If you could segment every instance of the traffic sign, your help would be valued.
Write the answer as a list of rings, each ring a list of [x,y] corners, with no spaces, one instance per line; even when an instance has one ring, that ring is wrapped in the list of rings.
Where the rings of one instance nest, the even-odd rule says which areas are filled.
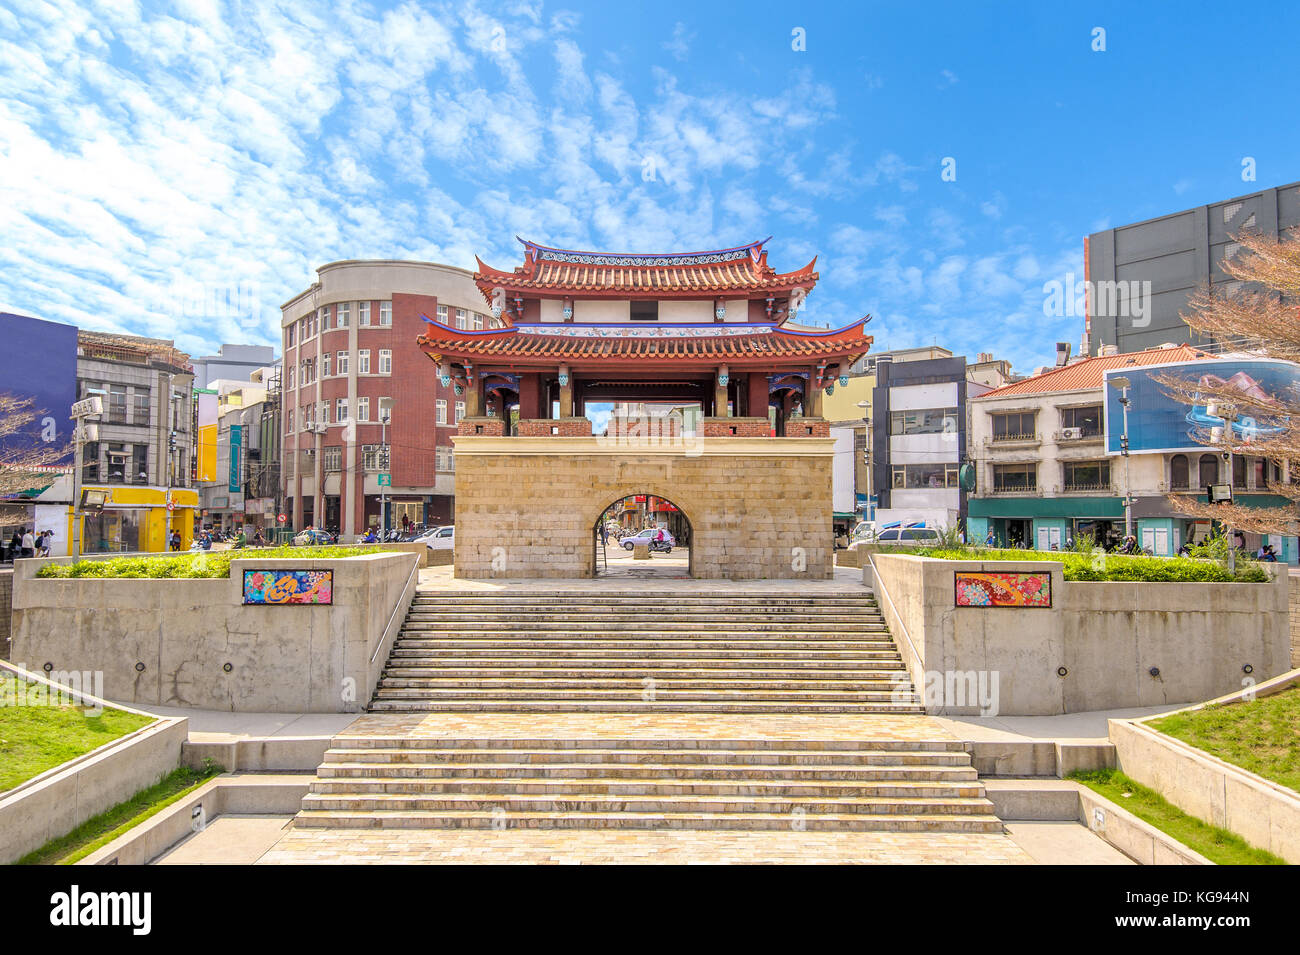
[[[378,486],[391,486],[391,473],[380,473],[378,476]]]
[[[279,513],[276,518],[278,523],[285,523],[287,520],[287,515],[283,513]]]
[[[176,506],[175,501],[169,498],[168,498],[166,502],[166,509],[170,512],[174,511]]]

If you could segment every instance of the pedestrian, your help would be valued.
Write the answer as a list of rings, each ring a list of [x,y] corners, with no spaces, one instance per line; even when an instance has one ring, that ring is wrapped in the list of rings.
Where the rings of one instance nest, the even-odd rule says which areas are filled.
[[[50,557],[51,543],[53,536],[53,530],[45,530],[40,536],[38,540],[37,551],[37,556],[44,557]]]
[[[9,559],[11,562],[21,556],[21,529],[15,531],[9,543]]]
[[[606,547],[608,542],[609,530],[608,526],[603,520],[600,525],[600,534],[602,547]]]
[[[30,558],[34,556],[35,541],[33,535],[24,527],[22,531],[20,551],[20,556],[24,558]]]
[[[990,529],[987,534],[984,542],[986,547],[994,547],[996,542],[994,531]]]

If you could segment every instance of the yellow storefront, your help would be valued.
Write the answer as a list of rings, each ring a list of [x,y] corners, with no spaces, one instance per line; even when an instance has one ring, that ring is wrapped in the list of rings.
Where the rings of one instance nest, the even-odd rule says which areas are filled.
[[[188,549],[192,543],[195,513],[198,506],[198,493],[192,489],[143,486],[107,486],[89,485],[82,488],[84,501],[96,502],[102,499],[102,507],[87,507],[82,515],[81,550],[82,554],[138,552],[163,552],[168,550],[168,539],[173,531],[180,533],[180,549]],[[72,532],[72,516],[69,512],[69,540]]]

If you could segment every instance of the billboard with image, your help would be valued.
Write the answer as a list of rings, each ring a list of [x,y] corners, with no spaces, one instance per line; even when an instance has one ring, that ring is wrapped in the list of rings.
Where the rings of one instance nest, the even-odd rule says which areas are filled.
[[[0,340],[5,344],[5,360],[0,375],[0,392],[31,401],[29,408],[37,416],[26,426],[0,438],[0,450],[10,452],[37,447],[65,448],[67,453],[58,459],[57,464],[71,466],[73,457],[71,406],[77,399],[77,373],[78,329],[74,326],[8,313],[0,313]]]
[[[1205,430],[1224,426],[1223,419],[1210,414],[1206,401],[1188,404],[1171,397],[1156,377],[1173,376],[1218,387],[1227,384],[1255,397],[1270,396],[1290,401],[1300,394],[1300,365],[1275,360],[1226,358],[1197,361],[1115,368],[1106,371],[1104,392],[1106,448],[1107,455],[1120,455],[1125,425],[1121,400],[1122,390],[1112,384],[1116,378],[1129,380],[1128,394],[1130,401],[1127,425],[1130,451],[1135,453],[1196,451],[1206,445],[1199,437]],[[1246,443],[1279,431],[1275,422],[1257,421],[1254,417],[1244,416],[1234,421],[1232,427],[1237,441]]]

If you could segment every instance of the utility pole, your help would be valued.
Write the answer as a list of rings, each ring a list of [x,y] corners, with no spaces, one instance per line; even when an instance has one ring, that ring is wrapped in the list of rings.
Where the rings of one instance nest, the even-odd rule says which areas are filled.
[[[83,445],[87,440],[98,441],[97,424],[87,423],[86,418],[102,416],[103,410],[102,395],[104,389],[92,389],[87,391],[90,396],[73,404],[71,408],[71,415],[75,421],[74,440],[74,466],[72,480],[72,509],[73,525],[72,544],[70,556],[79,557],[81,553],[81,536],[80,493]]]
[[[1131,383],[1127,377],[1117,376],[1107,379],[1110,385],[1121,390],[1120,402],[1123,410],[1123,431],[1121,439],[1121,454],[1124,458],[1125,464],[1125,491],[1124,496],[1125,518],[1125,538],[1132,536],[1132,511],[1131,480],[1128,417],[1130,402],[1128,394]]]

